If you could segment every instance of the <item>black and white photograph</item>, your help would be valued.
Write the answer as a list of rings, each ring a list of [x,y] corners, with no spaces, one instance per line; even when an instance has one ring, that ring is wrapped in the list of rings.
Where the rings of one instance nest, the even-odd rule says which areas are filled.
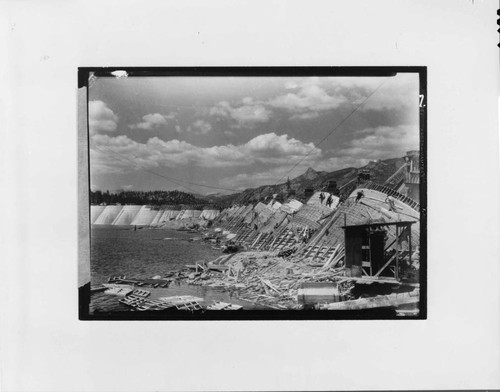
[[[91,318],[264,318],[425,318],[425,222],[421,210],[425,199],[425,158],[426,68],[327,68],[317,69],[280,68],[214,69],[123,69],[79,70],[88,90],[87,100],[90,236],[90,280],[82,292]]]
[[[500,389],[500,132],[500,82],[498,0],[314,0],[239,0],[110,0],[104,1],[0,0],[0,168],[2,220],[0,227],[0,390],[8,392],[271,391],[491,390]]]

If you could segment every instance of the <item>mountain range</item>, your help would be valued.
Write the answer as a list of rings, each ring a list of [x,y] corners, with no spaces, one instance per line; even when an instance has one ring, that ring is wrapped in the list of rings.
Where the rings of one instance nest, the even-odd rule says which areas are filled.
[[[370,180],[377,183],[382,184],[406,162],[402,156],[401,158],[393,158],[384,160],[372,161],[360,168],[350,167],[330,172],[324,171],[317,171],[310,167],[302,174],[281,184],[273,185],[266,185],[255,188],[248,188],[241,192],[228,195],[215,194],[207,195],[195,195],[196,198],[204,200],[208,202],[225,204],[236,203],[256,202],[264,200],[276,194],[286,197],[289,193],[294,193],[297,199],[303,199],[307,188],[315,191],[326,190],[328,186],[335,182],[338,188],[356,179],[359,171],[365,170],[370,172]]]

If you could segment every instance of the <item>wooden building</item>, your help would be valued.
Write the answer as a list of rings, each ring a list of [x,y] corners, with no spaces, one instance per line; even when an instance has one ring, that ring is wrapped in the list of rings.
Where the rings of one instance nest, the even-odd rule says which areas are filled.
[[[343,226],[345,237],[345,264],[347,276],[360,277],[387,277],[399,280],[399,267],[400,262],[404,257],[411,264],[412,247],[411,242],[411,225],[417,222],[411,221],[397,221],[399,222],[382,223],[373,223],[347,226]],[[386,243],[388,230],[391,225],[396,229],[396,238],[390,243]],[[388,251],[392,248],[392,252]]]

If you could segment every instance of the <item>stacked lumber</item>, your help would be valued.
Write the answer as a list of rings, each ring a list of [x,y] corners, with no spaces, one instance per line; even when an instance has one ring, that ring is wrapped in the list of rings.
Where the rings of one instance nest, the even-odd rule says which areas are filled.
[[[217,301],[207,307],[207,310],[241,310],[243,307],[241,305],[237,305],[229,303],[218,301]]]
[[[143,296],[132,294],[118,301],[123,304],[131,307],[139,311],[160,311],[175,308],[179,310],[187,310],[191,311],[204,309],[200,303],[204,300],[201,298],[190,296],[180,296],[164,297],[153,300],[148,300]]]
[[[302,307],[297,300],[297,293],[302,284],[310,282],[333,282],[344,277],[342,268],[335,269],[329,268],[324,270],[320,267],[314,267],[307,264],[278,256],[279,252],[261,251],[259,252],[243,252],[226,256],[222,256],[207,265],[205,269],[196,273],[191,272],[185,282],[189,284],[217,288],[232,292],[239,299],[270,309],[294,309]]]
[[[414,304],[419,303],[419,289],[416,289],[411,292],[405,293],[396,293],[388,295],[380,295],[378,296],[334,303],[318,305],[318,309],[325,310],[355,310],[376,308],[385,307],[396,307],[401,305]]]

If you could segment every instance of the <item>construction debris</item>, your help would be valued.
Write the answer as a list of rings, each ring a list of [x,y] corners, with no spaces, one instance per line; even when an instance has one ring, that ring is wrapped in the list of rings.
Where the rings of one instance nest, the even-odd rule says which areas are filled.
[[[125,296],[133,292],[133,286],[114,284],[104,284],[103,286],[107,287],[107,289],[108,290],[104,291],[104,294],[121,296]]]
[[[146,300],[144,296],[139,296],[135,294],[132,294],[120,300],[119,302],[129,306],[139,311],[160,311],[174,308],[178,310],[189,310],[191,311],[204,309],[200,303],[203,302],[202,298],[190,296],[182,296],[164,297],[153,300]]]
[[[132,293],[132,295],[142,298],[145,298],[149,296],[150,294],[150,292],[145,290],[137,289],[135,289]]]
[[[224,302],[218,301],[217,301],[207,307],[207,310],[240,310],[244,308],[242,306]]]
[[[274,309],[297,309],[302,306],[297,300],[298,289],[308,282],[333,282],[340,276],[341,270],[324,271],[296,261],[288,260],[278,256],[278,252],[259,252],[249,251],[231,255],[232,257],[222,257],[209,264],[210,268],[203,272],[187,274],[188,269],[178,276],[185,276],[185,282],[189,284],[223,289],[232,292],[239,299]]]
[[[387,307],[395,307],[403,305],[414,304],[419,303],[419,290],[417,289],[408,293],[396,293],[388,295],[378,296],[367,298],[362,298],[355,300],[333,303],[316,305],[319,310],[357,310]]]

